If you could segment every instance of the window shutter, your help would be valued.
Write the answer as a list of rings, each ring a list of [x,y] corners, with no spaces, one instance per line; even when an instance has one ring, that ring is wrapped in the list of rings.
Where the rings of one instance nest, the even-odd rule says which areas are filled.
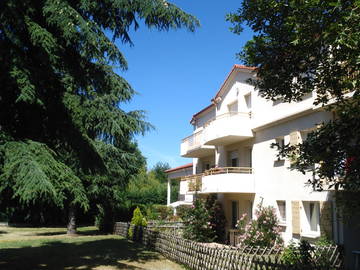
[[[333,221],[332,214],[332,205],[331,201],[322,201],[324,202],[320,202],[320,228],[321,236],[325,236],[329,239],[332,239],[333,237],[333,224],[332,219]]]
[[[292,207],[292,233],[295,234],[300,234],[300,205],[299,201],[292,201],[291,205]]]

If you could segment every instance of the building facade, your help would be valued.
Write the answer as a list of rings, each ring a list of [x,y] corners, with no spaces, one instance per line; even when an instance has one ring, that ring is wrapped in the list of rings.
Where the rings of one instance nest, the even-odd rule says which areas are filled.
[[[324,235],[341,243],[341,225],[335,215],[335,205],[331,191],[313,191],[312,187],[306,185],[307,180],[313,177],[311,173],[305,175],[295,170],[291,170],[291,160],[278,158],[276,149],[270,147],[272,143],[285,144],[296,144],[305,140],[308,133],[322,123],[330,120],[334,117],[331,113],[313,105],[315,92],[303,97],[302,101],[289,103],[268,100],[262,97],[257,89],[248,83],[248,79],[256,79],[256,73],[254,68],[239,65],[235,65],[212,100],[210,105],[192,116],[191,123],[194,127],[194,132],[181,141],[181,157],[193,158],[192,175],[183,175],[179,178],[181,187],[180,196],[197,196],[204,197],[210,194],[216,194],[224,209],[227,222],[226,228],[227,232],[231,232],[240,216],[245,214],[252,219],[257,205],[273,206],[276,210],[281,223],[283,237],[286,242],[298,239],[305,239],[313,241]]]

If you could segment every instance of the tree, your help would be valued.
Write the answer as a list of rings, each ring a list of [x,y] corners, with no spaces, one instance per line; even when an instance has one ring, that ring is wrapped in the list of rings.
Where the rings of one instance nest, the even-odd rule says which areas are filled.
[[[307,94],[311,92],[316,92],[315,105],[322,106],[324,110],[333,111],[336,115],[335,119],[327,123],[322,123],[321,127],[309,134],[305,143],[294,146],[286,145],[278,154],[289,157],[297,157],[293,167],[303,172],[312,171],[315,177],[308,182],[316,189],[321,190],[332,186],[337,190],[341,189],[359,194],[360,188],[360,99],[359,95],[360,77],[359,45],[360,41],[360,1],[349,1],[319,0],[297,1],[293,0],[285,1],[259,0],[261,1],[244,0],[240,9],[235,13],[229,14],[227,18],[233,24],[232,31],[239,35],[242,31],[245,24],[255,32],[253,39],[247,42],[242,52],[238,56],[245,64],[257,67],[257,79],[252,81],[263,97],[273,100],[282,100],[286,102],[299,101]],[[313,164],[318,164],[314,169]]]
[[[170,169],[170,165],[166,162],[165,163],[161,162],[157,162],[154,167],[153,167],[151,171],[153,171],[155,173],[155,177],[160,180],[160,181],[164,183],[167,182],[167,173],[166,175],[165,171]]]
[[[67,0],[18,1],[6,0],[0,2],[0,82],[1,86],[0,99],[0,186],[1,196],[17,200],[23,204],[50,203],[62,208],[69,208],[69,233],[75,232],[75,213],[78,208],[87,209],[93,204],[89,201],[96,193],[97,199],[104,194],[110,196],[103,187],[110,177],[114,180],[116,175],[112,167],[112,161],[107,159],[107,154],[117,157],[116,161],[131,161],[136,154],[136,148],[131,142],[134,134],[143,133],[150,127],[144,120],[144,115],[142,111],[127,112],[121,109],[120,104],[129,101],[134,94],[134,90],[121,76],[114,72],[113,67],[118,67],[123,70],[127,70],[127,63],[123,55],[114,43],[118,38],[124,43],[132,44],[129,34],[130,27],[139,28],[138,20],[142,20],[147,27],[166,30],[184,27],[192,31],[198,26],[198,21],[174,5],[163,0],[116,0],[106,1],[84,0],[79,1]],[[128,170],[136,168],[137,163],[116,163],[118,171],[122,172],[118,181],[127,182]]]

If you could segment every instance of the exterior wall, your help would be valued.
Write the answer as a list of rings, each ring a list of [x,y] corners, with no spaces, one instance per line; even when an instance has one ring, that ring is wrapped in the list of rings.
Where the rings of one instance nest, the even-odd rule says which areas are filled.
[[[277,200],[286,201],[286,226],[283,235],[285,241],[288,241],[294,237],[300,236],[313,238],[321,236],[315,233],[311,236],[307,234],[305,228],[309,226],[304,209],[303,202],[310,201],[326,201],[328,198],[328,192],[314,192],[310,186],[305,186],[306,181],[312,178],[311,174],[304,175],[297,171],[289,169],[290,165],[290,160],[277,161],[276,156],[277,150],[270,148],[270,144],[275,142],[275,138],[280,137],[284,137],[286,145],[289,141],[289,134],[294,131],[298,131],[312,129],[318,122],[330,120],[332,116],[327,112],[317,112],[256,132],[253,148],[253,164],[255,180],[255,187],[256,195],[254,205],[256,205],[262,201],[264,205],[270,205],[277,208]],[[298,201],[300,209],[300,235],[293,235],[292,227],[293,213],[291,206],[293,201]]]
[[[245,102],[244,95],[248,94],[253,91],[253,86],[249,85],[246,80],[252,77],[252,74],[239,72],[236,76],[234,81],[229,84],[226,88],[222,97],[222,101],[218,104],[217,108],[216,115],[220,115],[228,112],[228,105],[234,102],[238,102],[238,112],[248,112]]]

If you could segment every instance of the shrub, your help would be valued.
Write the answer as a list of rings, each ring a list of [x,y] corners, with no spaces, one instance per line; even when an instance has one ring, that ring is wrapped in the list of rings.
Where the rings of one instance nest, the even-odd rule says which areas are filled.
[[[162,220],[165,220],[172,216],[173,212],[173,211],[172,207],[169,207],[165,205],[154,205],[153,207],[154,211],[158,214],[158,218]]]
[[[214,231],[215,235],[215,241],[220,242],[224,242],[225,238],[225,230],[226,220],[222,206],[216,199],[216,197],[212,195],[211,195],[207,198],[206,203],[206,208],[208,209],[210,216],[210,225]]]
[[[187,214],[185,218],[186,224],[184,230],[184,238],[200,242],[211,242],[215,239],[215,235],[210,222],[210,215],[208,210],[205,206],[205,200],[201,199],[196,199],[191,209]]]
[[[209,196],[206,200],[200,199],[195,200],[194,204],[189,210],[185,211],[184,220],[186,223],[184,230],[184,237],[191,240],[202,242],[206,242],[219,241],[223,240],[225,227],[225,219],[223,211],[221,205],[217,202],[213,196]]]
[[[300,267],[305,266],[310,269],[322,269],[331,270],[336,269],[331,266],[331,262],[327,253],[323,253],[318,249],[314,246],[310,245],[308,241],[303,240],[298,244],[293,243],[295,242],[291,242],[289,246],[285,248],[282,254],[281,259],[283,263],[287,266],[295,266],[296,269],[304,269]],[[325,246],[326,246],[330,243],[326,241]]]
[[[184,220],[185,216],[187,216],[189,211],[191,210],[191,206],[189,205],[181,205],[176,208],[176,210],[177,216],[183,220]]]
[[[134,210],[133,215],[131,222],[131,225],[135,225],[129,228],[129,232],[128,233],[130,238],[136,240],[140,239],[141,237],[141,231],[142,233],[141,227],[143,227],[147,225],[147,221],[146,220],[142,214],[140,208],[138,207]],[[133,227],[136,230],[134,231],[133,232]]]
[[[270,206],[268,207],[264,207],[260,204],[255,212],[256,219],[247,222],[247,218],[246,213],[241,217],[236,225],[240,233],[239,239],[240,245],[247,245],[267,247],[272,246],[281,246],[283,243],[282,239],[280,235],[280,231],[279,222],[274,208]]]

